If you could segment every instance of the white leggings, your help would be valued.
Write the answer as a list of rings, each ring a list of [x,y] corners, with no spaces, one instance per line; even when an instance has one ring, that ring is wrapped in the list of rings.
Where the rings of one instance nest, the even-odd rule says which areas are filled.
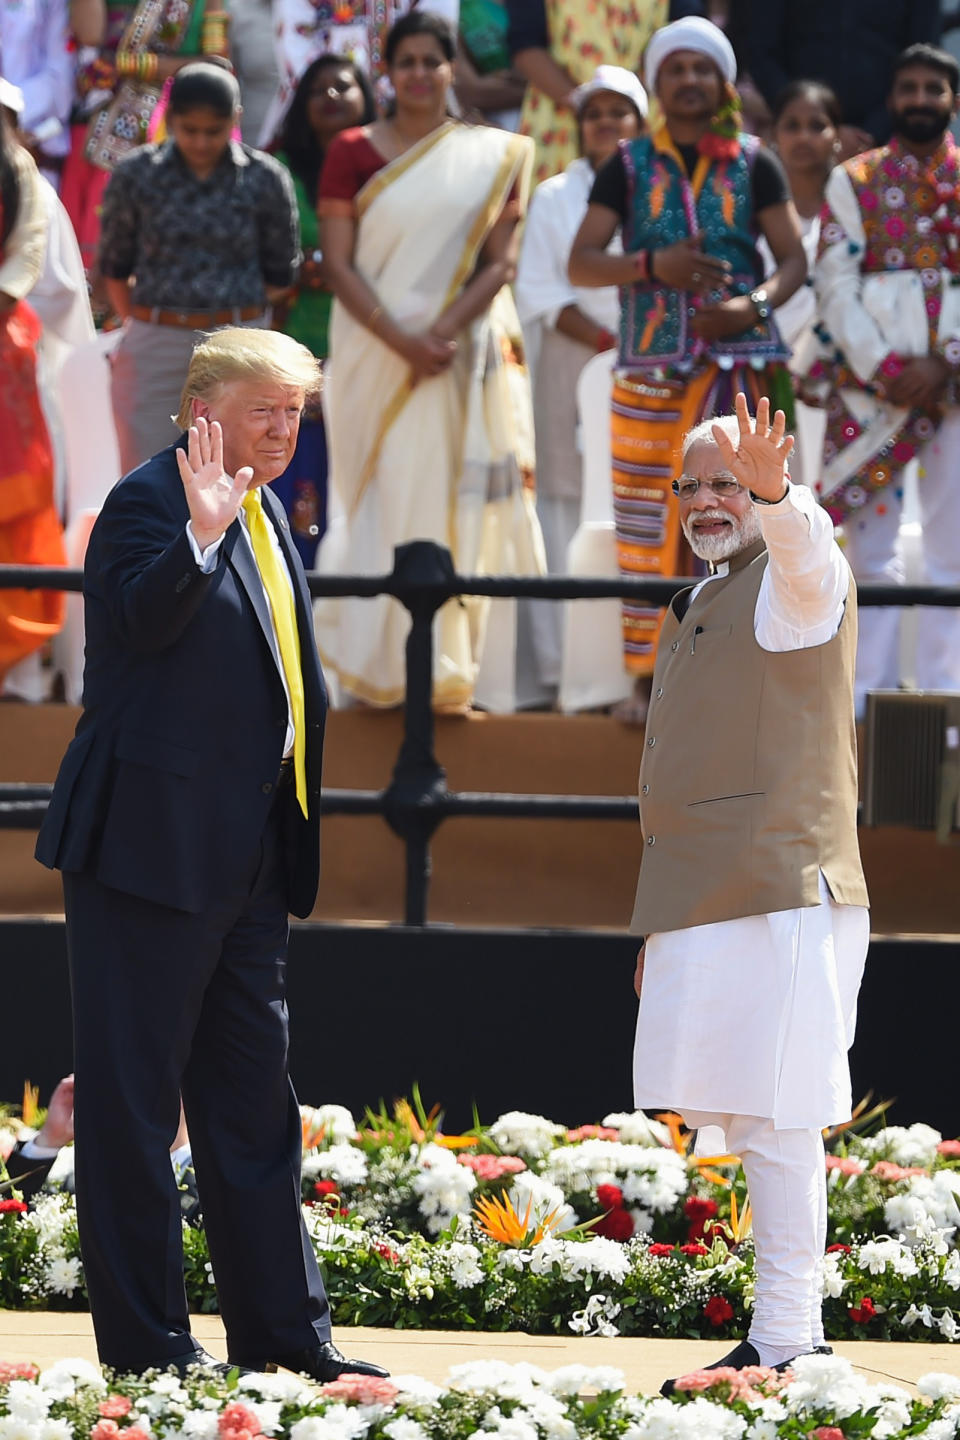
[[[724,1131],[727,1150],[742,1159],[752,1206],[756,1259],[755,1303],[749,1337],[751,1343],[784,1352],[784,1358],[807,1352],[824,1342],[821,1289],[823,1257],[827,1230],[827,1203],[825,1157],[821,1131],[814,1129],[775,1129],[772,1120],[755,1116],[727,1115],[688,1111],[683,1118],[690,1127],[718,1126]]]

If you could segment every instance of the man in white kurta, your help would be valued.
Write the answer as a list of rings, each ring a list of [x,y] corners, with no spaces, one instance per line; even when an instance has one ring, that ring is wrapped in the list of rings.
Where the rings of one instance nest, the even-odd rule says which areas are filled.
[[[793,443],[785,438],[782,412],[769,427],[769,404],[762,400],[753,434],[742,394],[737,416],[698,426],[686,439],[679,489],[682,525],[694,551],[715,564],[715,574],[678,598],[658,659],[645,746],[674,744],[657,709],[670,686],[696,684],[689,666],[710,663],[711,647],[732,643],[726,702],[716,686],[698,696],[685,741],[691,769],[716,778],[710,799],[656,794],[664,770],[645,761],[641,774],[641,813],[648,856],[684,876],[694,922],[705,913],[731,917],[669,927],[648,935],[638,961],[639,1012],[635,1053],[635,1099],[641,1109],[676,1109],[697,1130],[700,1153],[730,1149],[742,1158],[753,1206],[758,1279],[749,1338],[720,1363],[778,1365],[824,1345],[819,1278],[827,1221],[822,1127],[850,1118],[851,1098],[847,1051],[853,1037],[857,995],[870,933],[865,898],[855,837],[855,780],[841,764],[836,789],[847,792],[841,822],[827,800],[819,814],[847,850],[840,858],[825,841],[823,866],[803,840],[819,797],[797,794],[797,845],[789,833],[790,797],[776,795],[776,774],[787,773],[791,734],[767,734],[748,698],[750,682],[734,664],[738,652],[761,676],[758,693],[776,688],[761,674],[767,662],[790,685],[790,654],[817,650],[825,656],[845,623],[853,628],[830,684],[833,705],[852,711],[853,658],[856,640],[854,586],[828,518],[807,488],[790,484],[784,465]],[[722,843],[734,868],[741,835],[750,835],[742,866],[791,870],[807,872],[796,896],[781,878],[772,908],[756,909],[773,895],[755,874],[737,895],[733,868],[711,896],[710,844]],[[756,565],[764,566],[752,614],[752,637],[738,642],[713,605],[721,581],[728,589],[757,583]],[[791,723],[809,731],[826,720],[801,676]],[[753,780],[724,774],[729,752],[743,738]],[[741,692],[745,703],[737,735],[727,732],[724,705]],[[754,806],[745,831],[728,816],[743,805]],[[641,928],[650,905],[640,884],[635,922]],[[709,837],[718,817],[731,827],[727,840]],[[833,781],[813,772],[808,785],[827,790]],[[683,915],[682,893],[660,913]]]

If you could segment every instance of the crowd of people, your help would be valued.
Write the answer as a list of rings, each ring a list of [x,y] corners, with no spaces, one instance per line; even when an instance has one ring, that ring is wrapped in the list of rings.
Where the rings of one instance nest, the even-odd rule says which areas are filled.
[[[590,365],[609,375],[610,510],[616,563],[623,576],[701,574],[672,494],[684,434],[746,395],[784,408],[798,442],[791,466],[830,513],[857,579],[903,580],[900,532],[906,472],[917,474],[926,579],[960,585],[960,497],[949,470],[960,354],[960,174],[950,128],[960,87],[935,0],[764,6],[760,15],[700,1],[360,0],[337,6],[306,0],[27,0],[0,13],[0,430],[0,561],[62,565],[77,424],[64,425],[72,397],[59,372],[73,350],[107,373],[119,464],[102,489],[176,440],[183,381],[197,341],[220,326],[275,327],[304,344],[325,368],[323,398],[309,397],[291,463],[274,483],[303,564],[329,574],[385,574],[397,545],[421,538],[447,546],[460,573],[563,574],[583,513],[584,430],[599,418],[578,413],[578,386]],[[435,629],[435,705],[500,710],[558,704],[564,649],[563,606],[470,600],[444,606]],[[392,706],[403,701],[406,612],[389,597],[318,601],[313,619],[335,703]],[[56,670],[47,653],[65,614],[57,593],[0,591],[0,691],[6,698],[46,699]],[[632,599],[622,606],[622,653],[611,681],[623,720],[646,718],[662,612]],[[923,612],[914,671],[920,688],[960,691],[958,612]],[[868,610],[862,619],[856,697],[901,683],[897,610]],[[729,519],[717,513],[710,558],[724,557]]]

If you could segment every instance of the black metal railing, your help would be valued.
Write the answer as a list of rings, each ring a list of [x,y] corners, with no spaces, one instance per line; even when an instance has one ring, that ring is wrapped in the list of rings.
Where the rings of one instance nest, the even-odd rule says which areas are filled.
[[[457,816],[589,820],[636,820],[637,797],[518,794],[450,791],[434,750],[434,716],[432,708],[433,621],[437,611],[447,600],[460,596],[576,600],[638,597],[661,606],[692,582],[687,578],[592,579],[565,577],[460,576],[455,572],[450,551],[430,541],[415,541],[396,548],[392,573],[379,576],[330,576],[311,572],[307,578],[313,596],[354,597],[393,596],[409,610],[412,624],[406,642],[406,689],[403,738],[389,786],[383,791],[328,789],[323,792],[323,812],[328,815],[381,815],[406,846],[405,925],[423,927],[427,922],[431,837],[443,820]],[[960,607],[960,588],[926,585],[903,586],[872,584],[858,587],[858,605]],[[0,829],[37,830],[45,813],[52,789],[48,784],[0,785]],[[53,567],[0,566],[0,587],[82,591],[82,571]]]

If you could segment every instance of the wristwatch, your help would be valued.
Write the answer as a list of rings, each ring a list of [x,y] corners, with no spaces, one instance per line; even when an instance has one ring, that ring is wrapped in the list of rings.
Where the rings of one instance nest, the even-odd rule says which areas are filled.
[[[757,288],[749,293],[749,298],[756,310],[759,320],[764,322],[769,320],[772,312],[768,299],[766,290],[763,288]]]

